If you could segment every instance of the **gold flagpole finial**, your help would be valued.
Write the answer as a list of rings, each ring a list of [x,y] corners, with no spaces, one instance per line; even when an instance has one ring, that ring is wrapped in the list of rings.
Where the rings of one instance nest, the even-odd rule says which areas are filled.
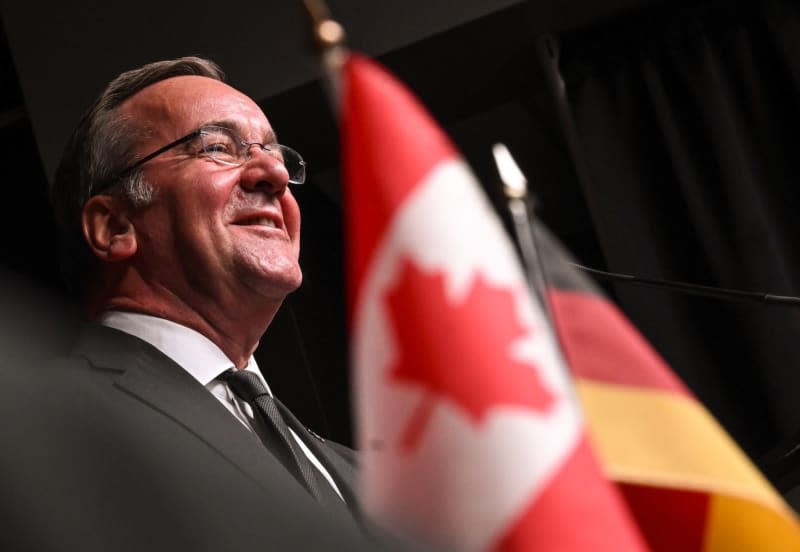
[[[326,49],[334,48],[343,45],[345,40],[345,34],[344,29],[337,21],[333,20],[327,6],[323,0],[303,0],[307,12],[311,20],[313,26],[314,38],[321,48]]]

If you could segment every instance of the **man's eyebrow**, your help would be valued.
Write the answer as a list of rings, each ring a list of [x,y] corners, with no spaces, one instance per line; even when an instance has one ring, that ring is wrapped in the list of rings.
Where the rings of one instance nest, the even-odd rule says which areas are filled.
[[[204,123],[202,126],[218,126],[227,128],[234,131],[246,140],[247,133],[247,129],[243,128],[239,123],[231,120],[216,120]],[[258,139],[264,144],[277,144],[278,140],[277,136],[273,129],[270,128],[264,136]]]

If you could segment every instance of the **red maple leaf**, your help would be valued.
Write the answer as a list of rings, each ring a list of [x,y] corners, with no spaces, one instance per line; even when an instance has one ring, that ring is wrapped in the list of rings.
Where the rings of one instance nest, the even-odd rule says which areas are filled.
[[[445,272],[424,273],[410,259],[404,259],[399,282],[386,292],[386,297],[398,350],[398,357],[390,372],[393,380],[419,385],[427,391],[406,428],[402,442],[404,447],[412,448],[420,436],[436,403],[435,399],[449,400],[462,410],[478,425],[489,410],[499,405],[513,405],[545,413],[554,402],[553,394],[541,383],[536,365],[518,361],[510,356],[511,343],[525,334],[525,329],[516,318],[513,298],[509,289],[490,286],[478,272],[467,295],[460,303],[454,303],[445,296]]]

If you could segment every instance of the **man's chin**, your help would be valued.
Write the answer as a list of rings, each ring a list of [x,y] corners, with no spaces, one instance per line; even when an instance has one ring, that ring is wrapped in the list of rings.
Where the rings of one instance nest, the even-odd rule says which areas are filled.
[[[271,271],[260,278],[254,284],[263,296],[272,299],[282,299],[299,288],[302,282],[302,273],[298,267],[296,270],[284,271]]]

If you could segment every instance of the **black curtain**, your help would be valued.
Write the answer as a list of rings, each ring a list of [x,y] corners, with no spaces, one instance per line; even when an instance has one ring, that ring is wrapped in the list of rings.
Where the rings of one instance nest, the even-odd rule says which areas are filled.
[[[566,112],[562,127],[601,253],[601,269],[702,285],[792,295],[800,295],[800,220],[800,141],[797,136],[800,120],[800,9],[792,2],[785,1],[672,3],[613,21],[551,37],[551,56],[564,85]],[[697,297],[664,290],[617,283],[607,288],[623,310],[749,455],[755,460],[800,426],[800,353],[800,312],[797,308],[742,303]]]

